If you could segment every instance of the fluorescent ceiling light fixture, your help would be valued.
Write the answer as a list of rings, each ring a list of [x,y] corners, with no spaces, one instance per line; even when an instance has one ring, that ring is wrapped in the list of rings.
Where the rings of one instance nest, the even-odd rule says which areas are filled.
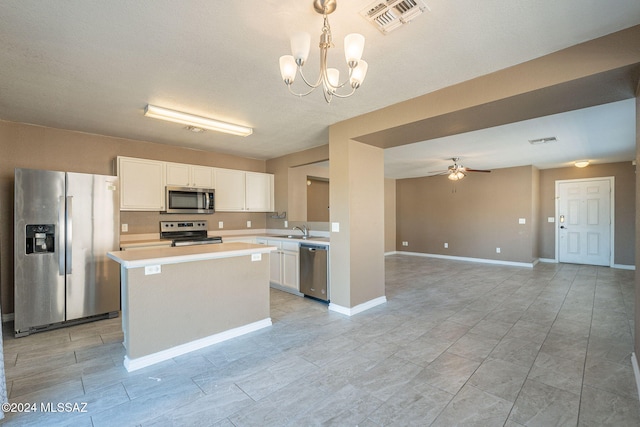
[[[583,168],[589,165],[590,162],[587,160],[583,160],[581,161],[576,161],[574,164],[575,166],[579,168]]]
[[[155,106],[149,104],[146,106],[144,114],[145,116],[182,124],[188,127],[206,129],[241,136],[247,136],[252,134],[253,130],[252,128],[230,123],[220,121],[209,118],[193,115],[186,113]]]

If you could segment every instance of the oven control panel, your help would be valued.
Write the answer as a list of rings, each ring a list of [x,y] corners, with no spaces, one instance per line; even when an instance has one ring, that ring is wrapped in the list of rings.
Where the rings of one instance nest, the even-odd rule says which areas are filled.
[[[166,232],[174,232],[197,231],[208,230],[208,225],[206,220],[199,220],[195,221],[160,221],[160,229],[161,233]]]

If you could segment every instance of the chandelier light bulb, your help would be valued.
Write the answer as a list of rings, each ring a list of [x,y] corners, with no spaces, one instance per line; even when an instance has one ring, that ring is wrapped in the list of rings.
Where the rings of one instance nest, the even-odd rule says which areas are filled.
[[[344,40],[345,57],[346,61],[350,68],[355,68],[360,60],[361,60],[364,48],[365,38],[361,34],[353,33],[347,35]]]
[[[279,64],[280,62],[280,69],[282,78],[286,85],[290,85],[294,82],[296,74],[297,66],[294,57],[290,55],[285,55],[280,57]]]
[[[331,89],[336,89],[339,85],[339,70],[335,68],[328,68],[327,71],[327,78]]]
[[[363,82],[367,72],[368,67],[368,63],[364,60],[360,60],[355,68],[353,69],[350,81],[352,87],[357,89]]]
[[[311,41],[311,37],[309,33],[303,32],[297,32],[292,35],[290,43],[291,47],[292,56],[294,57],[296,64],[301,66],[305,63],[307,59],[309,54]]]

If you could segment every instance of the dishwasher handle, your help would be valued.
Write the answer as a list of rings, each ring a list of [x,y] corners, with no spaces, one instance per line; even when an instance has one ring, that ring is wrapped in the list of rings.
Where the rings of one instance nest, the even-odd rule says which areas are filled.
[[[320,251],[327,251],[327,246],[321,245],[320,245],[301,244],[300,247],[301,250],[307,250],[311,252]]]

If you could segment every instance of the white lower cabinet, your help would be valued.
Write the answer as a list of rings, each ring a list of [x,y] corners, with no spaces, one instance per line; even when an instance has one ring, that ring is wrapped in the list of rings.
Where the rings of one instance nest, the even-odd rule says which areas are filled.
[[[258,238],[257,243],[279,248],[270,254],[270,281],[272,286],[279,289],[299,295],[299,246],[297,242],[285,242],[278,240],[274,240],[262,238]]]

